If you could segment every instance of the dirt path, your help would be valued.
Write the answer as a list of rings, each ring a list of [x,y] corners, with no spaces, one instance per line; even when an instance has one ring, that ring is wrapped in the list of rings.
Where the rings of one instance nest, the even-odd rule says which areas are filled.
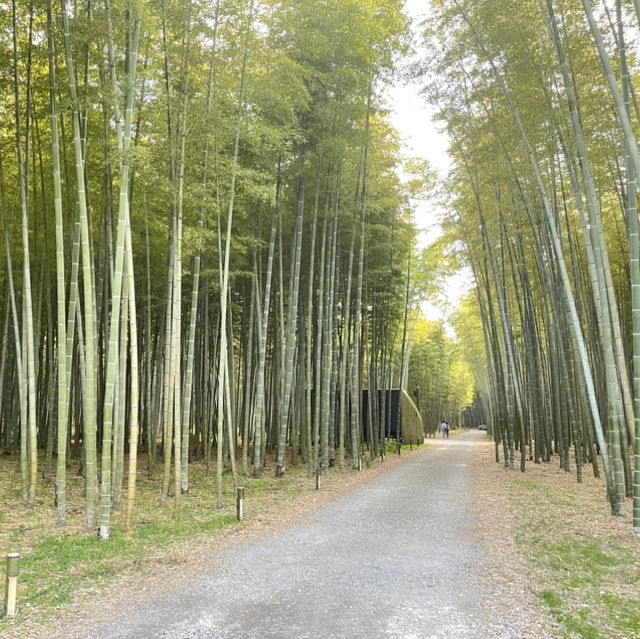
[[[313,638],[317,637],[454,639],[461,638],[540,639],[547,636],[537,623],[535,606],[521,583],[507,583],[478,532],[478,522],[473,505],[473,457],[485,434],[473,431],[445,441],[430,440],[428,449],[358,488],[317,509],[290,527],[251,538],[247,543],[231,547],[218,554],[210,568],[188,579],[173,579],[170,584],[139,582],[137,592],[125,601],[119,596],[117,606],[107,600],[92,606],[99,617],[63,631],[59,637],[148,639]]]

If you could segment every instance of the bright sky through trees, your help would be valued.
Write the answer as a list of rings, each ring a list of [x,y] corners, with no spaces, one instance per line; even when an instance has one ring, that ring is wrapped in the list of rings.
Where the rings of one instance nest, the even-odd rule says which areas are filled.
[[[444,178],[450,167],[450,160],[448,152],[449,140],[442,127],[433,121],[434,110],[421,93],[420,83],[401,79],[389,91],[388,96],[392,123],[399,133],[403,143],[405,155],[427,160],[431,169],[436,172],[439,178]],[[423,304],[423,310],[429,319],[438,320],[455,311],[459,298],[469,290],[471,274],[466,269],[447,280],[444,294],[436,300],[426,300]],[[426,247],[436,240],[442,233],[440,218],[442,212],[436,194],[431,198],[415,202],[414,217],[417,226],[421,231],[419,243]],[[430,11],[430,3],[423,0],[406,0],[405,11],[413,21],[413,45],[421,56],[421,38],[419,34],[420,24]]]
[[[428,160],[431,168],[443,177],[449,169],[450,161],[447,150],[448,140],[446,135],[433,121],[434,111],[421,94],[421,87],[419,83],[400,80],[389,90],[389,102],[391,110],[391,119],[394,126],[398,131],[405,147],[405,154]],[[439,226],[433,229],[434,219],[431,204],[423,201],[416,207],[415,216],[417,226],[426,231],[423,242],[428,243],[439,233]],[[429,3],[419,0],[408,0],[405,4],[405,11],[413,21],[413,46],[419,49],[421,45],[418,33],[420,21],[427,15]]]
[[[421,93],[421,86],[419,82],[400,79],[389,91],[388,96],[392,124],[398,131],[404,147],[404,155],[427,160],[431,169],[436,172],[439,178],[445,178],[451,163],[448,152],[449,142],[446,132],[433,119],[436,112]],[[423,302],[423,310],[428,318],[432,320],[442,319],[457,309],[459,299],[467,293],[471,284],[471,273],[466,268],[448,279],[443,294],[436,300],[427,300]],[[416,225],[421,232],[419,242],[423,246],[428,246],[441,236],[441,209],[436,193],[431,198],[415,201],[414,217]],[[404,10],[413,22],[413,45],[418,57],[422,57],[422,39],[419,33],[421,21],[430,13],[430,2],[423,0],[407,0]]]

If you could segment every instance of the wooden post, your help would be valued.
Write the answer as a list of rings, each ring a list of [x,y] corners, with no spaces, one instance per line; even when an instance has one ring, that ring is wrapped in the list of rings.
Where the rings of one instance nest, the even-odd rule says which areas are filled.
[[[316,468],[316,490],[318,490],[320,486],[320,467]]]
[[[6,583],[5,598],[5,618],[12,618],[15,614],[18,574],[19,576],[19,553],[9,553],[7,556]]]
[[[237,518],[240,522],[243,518],[243,507],[245,488],[243,487],[238,487],[237,492]]]

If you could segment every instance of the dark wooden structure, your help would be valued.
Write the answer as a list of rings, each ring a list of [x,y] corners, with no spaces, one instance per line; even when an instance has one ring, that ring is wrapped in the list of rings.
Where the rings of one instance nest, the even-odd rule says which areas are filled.
[[[386,390],[378,389],[378,401],[379,423],[384,420],[385,437],[389,439],[396,439],[398,424],[400,428],[400,439],[403,444],[411,445],[418,445],[424,443],[424,428],[421,415],[413,400],[407,392],[398,389]],[[368,389],[363,389],[362,394],[362,422],[365,441],[370,441],[369,428],[369,412]],[[383,393],[385,393],[385,415],[382,414],[382,403]]]

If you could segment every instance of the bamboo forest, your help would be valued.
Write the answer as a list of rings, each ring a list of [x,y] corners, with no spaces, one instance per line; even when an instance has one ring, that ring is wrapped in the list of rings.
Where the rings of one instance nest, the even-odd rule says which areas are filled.
[[[400,0],[9,0],[0,2],[0,185],[3,239],[0,245],[0,442],[3,503],[52,511],[59,525],[81,510],[85,528],[109,540],[116,515],[128,530],[136,527],[136,503],[142,477],[160,477],[156,507],[180,511],[196,465],[214,478],[210,503],[221,508],[225,478],[248,483],[266,473],[282,478],[295,466],[308,474],[361,466],[434,434],[445,415],[456,428],[485,426],[495,445],[495,461],[523,473],[532,464],[557,463],[579,483],[586,472],[603,477],[612,514],[629,519],[640,536],[640,238],[638,229],[640,1],[636,0],[434,0],[426,20],[412,23]],[[390,116],[388,89],[403,82],[416,83],[435,118],[418,126],[441,129],[449,141],[450,168],[445,176],[407,152]],[[403,391],[423,420],[414,442],[388,408],[392,389]],[[457,272],[469,273],[469,289],[435,320],[425,314],[425,303],[448,298]],[[419,240],[426,224],[440,226],[436,239]],[[66,486],[80,475],[84,491],[71,497]]]

